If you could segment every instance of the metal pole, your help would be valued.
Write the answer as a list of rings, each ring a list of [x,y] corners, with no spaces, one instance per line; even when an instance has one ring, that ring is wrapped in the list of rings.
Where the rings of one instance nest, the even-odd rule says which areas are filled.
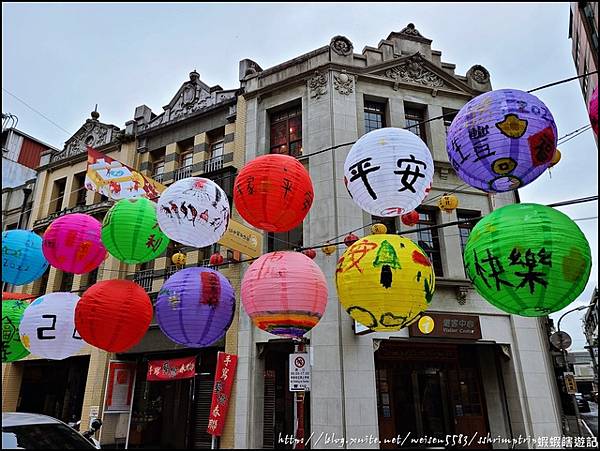
[[[304,391],[300,392],[294,392],[295,403],[296,419],[297,429],[295,434],[294,449],[304,449],[304,398],[305,392]],[[304,352],[304,341],[300,341],[296,346],[296,352]]]
[[[217,449],[217,436],[213,435],[212,434],[211,449]]]

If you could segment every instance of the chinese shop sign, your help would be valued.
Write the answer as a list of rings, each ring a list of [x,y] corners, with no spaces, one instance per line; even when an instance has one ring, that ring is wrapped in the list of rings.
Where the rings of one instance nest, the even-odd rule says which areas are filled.
[[[176,359],[154,360],[148,362],[148,366],[147,381],[166,381],[171,380],[191,378],[195,377],[196,356]]]
[[[109,367],[108,382],[105,403],[105,412],[129,412],[131,405],[132,396],[135,377],[136,366],[135,362],[131,362],[109,361]]]
[[[433,313],[428,313],[409,326],[409,336],[414,337],[455,338],[477,340],[482,338],[479,316],[465,315],[457,315]]]
[[[209,418],[207,432],[214,436],[221,436],[223,431],[224,426],[228,409],[229,401],[237,364],[237,355],[218,352],[217,366],[215,376],[215,381]]]

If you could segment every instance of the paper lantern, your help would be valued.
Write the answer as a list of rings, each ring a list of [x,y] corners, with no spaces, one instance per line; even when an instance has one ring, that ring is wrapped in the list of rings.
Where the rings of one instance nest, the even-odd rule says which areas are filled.
[[[77,294],[65,292],[55,292],[37,298],[28,306],[23,315],[19,329],[22,343],[34,355],[48,359],[61,360],[76,354],[84,347],[85,343],[77,332],[74,321],[75,309],[80,299]]]
[[[453,211],[458,207],[459,203],[457,196],[453,194],[444,194],[438,201],[438,207],[443,211],[447,213],[451,213]]]
[[[590,274],[591,264],[590,246],[581,230],[568,216],[557,210],[541,205],[524,203],[505,206],[483,217],[474,227],[465,246],[464,257],[467,273],[479,294],[494,306],[506,312],[523,316],[544,316],[563,309],[579,296],[586,286]]]
[[[141,286],[130,280],[109,280],[99,282],[93,285],[84,292],[75,310],[75,325],[81,337],[89,344],[109,352],[122,352],[132,347],[142,339],[150,324],[153,313],[152,304],[149,297]]]
[[[230,217],[230,210],[228,198],[224,191],[214,182],[208,179],[199,177],[190,177],[178,181],[171,185],[162,193],[158,201],[157,210],[158,222],[162,231],[173,240],[186,245],[199,248],[209,246],[217,242],[227,230]]]
[[[419,213],[417,211],[413,210],[413,211],[406,213],[400,217],[403,224],[411,227],[419,223],[420,217],[419,218]]]
[[[103,221],[101,235],[102,241],[109,253],[117,259],[126,263],[142,263],[155,259],[165,251],[170,241],[160,228],[157,222],[156,205],[146,198],[122,199],[110,208]]]
[[[330,255],[334,253],[335,252],[337,247],[334,245],[327,245],[322,248],[323,253],[327,254],[325,255]]]
[[[426,310],[432,299],[435,285],[434,271],[430,261],[425,253],[409,239],[402,236],[389,234],[368,235],[348,248],[338,261],[336,272],[336,283],[338,296],[341,304],[353,319],[374,331],[396,331],[414,322],[422,312]]]
[[[2,281],[14,285],[25,285],[41,277],[48,267],[48,262],[44,256],[42,248],[42,238],[33,232],[25,230],[17,229],[2,232]]]
[[[561,159],[561,153],[558,148],[557,148],[551,161],[551,163],[549,167],[554,167]]]
[[[174,265],[179,266],[184,266],[186,263],[187,258],[185,254],[178,252],[171,257],[171,259]]]
[[[320,268],[308,257],[300,252],[283,251],[265,254],[252,263],[245,273],[241,285],[242,302],[245,310],[258,328],[278,336],[296,338],[301,337],[318,323],[326,308],[328,293],[326,280]]]
[[[371,230],[373,234],[386,234],[387,232],[387,228],[384,224],[380,223],[376,223],[378,224],[374,224],[371,226]]]
[[[88,215],[75,213],[62,216],[52,222],[43,235],[43,242],[42,247],[45,257],[52,266],[66,272],[78,274],[82,274],[90,272],[97,268],[105,259],[107,252],[101,240],[101,223],[96,219]]]
[[[17,361],[29,355],[28,349],[24,347],[20,339],[19,328],[25,309],[28,307],[29,303],[23,300],[2,300],[2,363]]]
[[[359,239],[359,237],[352,233],[349,233],[344,239],[344,243],[347,247],[351,245]]]
[[[598,135],[598,87],[597,84],[590,98],[588,109],[590,121],[592,126],[592,128],[595,134]]]
[[[312,249],[306,249],[302,251],[303,254],[314,260],[315,257],[316,259],[316,255],[317,255],[315,250],[311,248]]]
[[[223,256],[219,253],[214,253],[210,256],[209,263],[210,265],[217,266],[223,264],[224,260]]]
[[[233,319],[235,308],[235,297],[233,288],[227,279],[217,271],[208,268],[192,267],[177,272],[168,279],[159,292],[156,303],[156,319],[160,328],[167,337],[174,342],[189,347],[200,347],[209,346],[223,338]]]
[[[425,143],[416,135],[410,131],[396,128],[380,128],[372,131],[362,136],[352,147],[346,158],[344,166],[344,182],[351,197],[358,206],[372,215],[384,217],[398,216],[419,206],[425,197],[433,178],[434,168],[431,154]]]
[[[298,226],[305,218],[313,202],[314,194],[312,183],[308,172],[296,158],[290,156],[278,154],[271,154],[258,157],[246,164],[236,178],[234,186],[234,203],[238,212],[247,222],[256,227],[269,232],[286,232]]]
[[[522,91],[511,89],[502,89],[481,94],[463,106],[448,129],[447,140],[447,149],[450,161],[460,178],[468,184],[487,192],[503,192],[525,186],[541,175],[550,165],[556,148],[557,138],[557,129],[552,115],[543,102],[533,95]]]

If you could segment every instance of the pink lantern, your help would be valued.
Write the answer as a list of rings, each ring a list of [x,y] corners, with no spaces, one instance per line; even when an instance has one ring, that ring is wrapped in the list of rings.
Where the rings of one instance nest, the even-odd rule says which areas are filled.
[[[589,108],[588,110],[591,124],[595,134],[598,135],[598,86],[596,85],[589,102]]]
[[[246,312],[258,328],[279,336],[297,338],[301,337],[318,323],[326,308],[328,293],[326,280],[319,266],[301,252],[284,251],[265,254],[252,263],[245,273],[241,286],[242,303]]]
[[[42,249],[45,257],[52,266],[66,272],[78,274],[82,274],[90,272],[97,268],[105,259],[107,252],[101,240],[101,222],[88,215],[76,213],[62,216],[52,222],[43,235]]]

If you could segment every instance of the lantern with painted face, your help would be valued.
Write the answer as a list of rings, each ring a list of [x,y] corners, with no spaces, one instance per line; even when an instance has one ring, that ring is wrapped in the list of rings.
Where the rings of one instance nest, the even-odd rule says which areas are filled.
[[[402,236],[389,234],[379,234],[368,236],[359,240],[349,247],[339,259],[336,271],[336,283],[338,296],[341,304],[353,319],[374,331],[396,331],[412,323],[427,309],[433,298],[435,279],[433,268],[426,254],[409,239]]]
[[[16,361],[22,359],[30,354],[28,350],[20,340],[19,327],[25,310],[29,304],[26,300],[2,300],[2,361],[3,363]]]
[[[14,285],[25,285],[41,277],[48,267],[48,262],[43,253],[42,246],[42,238],[31,231],[18,229],[2,232],[2,281]]]
[[[471,231],[463,253],[467,274],[479,294],[491,304],[506,312],[523,316],[544,316],[563,309],[576,299],[584,289],[589,278],[591,266],[591,252],[587,240],[575,222],[558,210],[538,204],[511,204],[496,210],[482,218]]]
[[[77,354],[86,344],[76,331],[74,320],[75,309],[80,299],[75,293],[56,292],[47,294],[36,299],[28,306],[23,315],[19,330],[22,343],[33,355],[49,359],[60,360]]]
[[[502,89],[481,94],[463,106],[448,129],[447,140],[447,148],[449,159],[459,177],[469,185],[487,192],[503,192],[523,187],[537,178],[551,165],[557,142],[557,129],[552,114],[543,102],[532,94],[512,89]]]
[[[214,182],[208,179],[199,177],[190,177],[178,181],[171,185],[162,193],[158,201],[157,210],[158,222],[162,231],[171,239],[185,245],[200,248],[212,245],[220,239],[226,231],[229,223],[230,213],[229,201],[224,191]]]
[[[352,147],[346,158],[344,166],[344,182],[351,197],[358,206],[372,215],[383,217],[399,216],[418,207],[426,196],[433,178],[434,168],[431,154],[425,143],[416,135],[410,131],[396,128],[380,128],[372,131],[362,136]]]

